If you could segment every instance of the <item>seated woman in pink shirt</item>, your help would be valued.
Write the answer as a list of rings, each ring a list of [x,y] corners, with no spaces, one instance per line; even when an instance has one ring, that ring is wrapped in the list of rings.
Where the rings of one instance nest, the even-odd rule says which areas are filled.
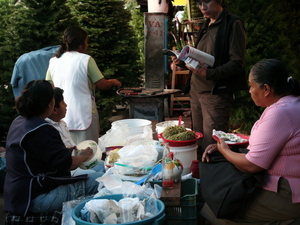
[[[257,106],[266,107],[259,120],[252,127],[247,154],[232,152],[222,138],[217,144],[213,144],[207,147],[202,157],[202,161],[209,161],[209,154],[215,151],[219,151],[226,159],[242,171],[249,173],[254,173],[265,170],[266,171],[263,183],[254,197],[248,202],[246,206],[238,215],[235,221],[221,219],[217,219],[209,208],[206,203],[200,213],[214,224],[239,224],[250,223],[258,225],[261,224],[300,224],[300,134],[300,120],[299,116],[300,108],[300,91],[298,82],[290,76],[282,62],[275,59],[266,59],[255,64],[251,70],[249,76],[250,94],[254,102]]]

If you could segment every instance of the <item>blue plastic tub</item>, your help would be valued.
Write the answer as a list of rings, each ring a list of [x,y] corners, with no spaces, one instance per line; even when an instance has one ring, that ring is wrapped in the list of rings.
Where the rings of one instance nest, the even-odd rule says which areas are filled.
[[[128,223],[122,223],[125,225],[162,225],[165,220],[165,215],[166,217],[164,210],[165,210],[165,206],[163,202],[159,200],[156,200],[157,206],[159,210],[159,212],[157,215],[147,219],[139,221]],[[95,225],[95,223],[91,223],[83,220],[80,218],[80,212],[81,210],[90,199],[86,201],[81,203],[74,208],[72,212],[72,217],[76,224],[77,225]],[[122,199],[123,197],[122,193],[117,195],[111,195],[95,198],[96,199],[112,199],[118,201]]]

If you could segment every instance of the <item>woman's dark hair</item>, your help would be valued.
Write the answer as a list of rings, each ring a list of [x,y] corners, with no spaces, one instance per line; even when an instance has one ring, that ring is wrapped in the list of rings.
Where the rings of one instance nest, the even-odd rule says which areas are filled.
[[[226,4],[225,0],[214,0],[222,6],[222,8],[226,8]]]
[[[59,49],[58,50],[57,54],[55,55],[58,59],[64,52],[69,51],[73,51],[78,49],[80,45],[84,45],[85,41],[88,36],[87,32],[82,29],[79,27],[67,27],[69,28],[65,29],[63,37],[63,42]]]
[[[54,91],[55,105],[56,108],[60,108],[60,102],[64,100],[63,94],[64,90],[60,88],[56,87],[54,87]]]
[[[54,96],[54,91],[52,86],[48,81],[44,80],[33,80],[26,84],[22,92],[21,96],[18,97],[16,101],[16,108],[20,114],[21,115],[27,118],[29,118],[33,116],[37,116],[41,115],[45,111],[49,104],[52,100]]]
[[[287,70],[285,66],[280,60],[274,59],[266,59],[260,61],[253,66],[250,72],[252,75],[254,82],[258,84],[259,87],[263,87],[264,84],[266,84],[273,88],[276,95],[283,96],[293,94],[291,95],[300,96],[300,90],[298,81],[292,78]]]
[[[226,4],[225,0],[213,0],[222,6],[222,8],[226,8],[227,7]],[[198,1],[199,5],[203,3],[201,2],[207,2],[207,3],[211,1],[212,0],[200,0]]]

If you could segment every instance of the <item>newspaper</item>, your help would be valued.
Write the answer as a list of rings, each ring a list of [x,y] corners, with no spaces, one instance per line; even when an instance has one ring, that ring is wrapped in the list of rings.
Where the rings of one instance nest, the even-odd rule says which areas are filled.
[[[182,50],[181,52],[174,51],[167,49],[163,49],[163,54],[167,55],[171,55],[175,56],[179,59],[183,61],[189,66],[195,69],[201,67],[201,65],[199,61],[200,59],[208,66],[212,67],[214,64],[215,60],[214,56],[211,55],[195,48],[190,46],[185,46]]]

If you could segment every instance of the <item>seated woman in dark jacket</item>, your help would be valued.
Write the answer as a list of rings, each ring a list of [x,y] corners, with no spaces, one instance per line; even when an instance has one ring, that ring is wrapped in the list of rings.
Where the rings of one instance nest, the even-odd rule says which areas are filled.
[[[16,215],[25,216],[30,212],[39,213],[58,211],[62,211],[62,203],[84,195],[90,195],[97,193],[98,183],[95,179],[103,175],[102,171],[91,174],[72,177],[69,171],[76,168],[83,162],[87,160],[92,156],[93,152],[90,148],[84,149],[77,157],[71,156],[71,150],[66,148],[60,137],[59,133],[52,125],[44,120],[51,114],[55,104],[53,87],[48,81],[42,80],[33,80],[25,86],[21,96],[16,100],[16,108],[20,114],[12,123],[7,136],[6,147],[7,172],[4,187],[4,192],[5,210]]]

